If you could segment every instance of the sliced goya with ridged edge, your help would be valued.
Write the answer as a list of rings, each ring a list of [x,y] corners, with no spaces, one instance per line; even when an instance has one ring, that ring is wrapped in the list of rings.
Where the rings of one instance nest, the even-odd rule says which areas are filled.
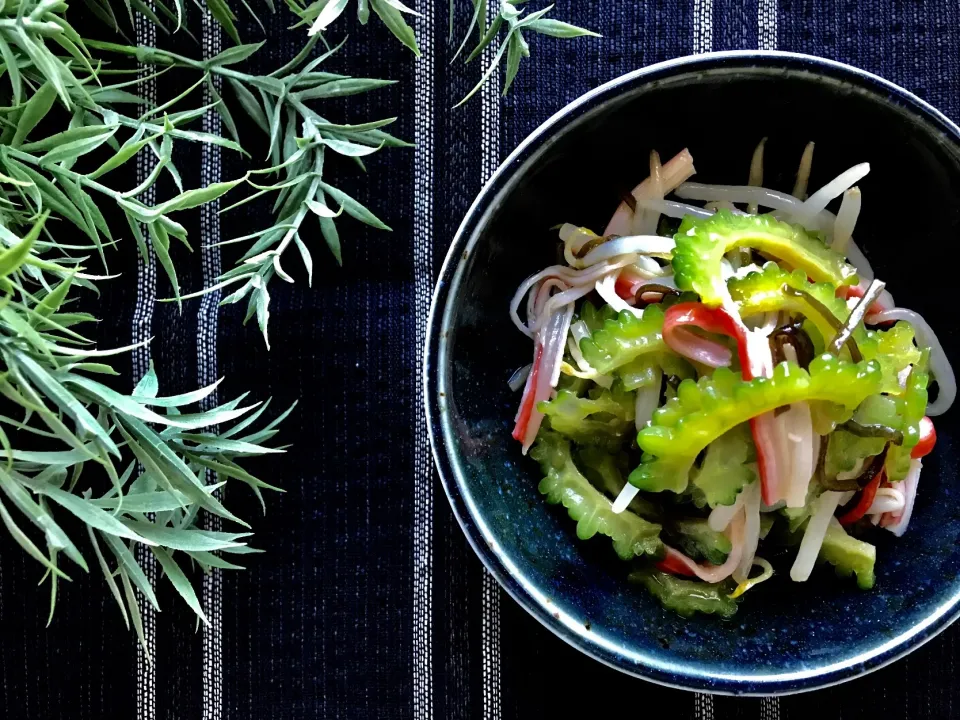
[[[920,437],[919,425],[926,412],[928,396],[929,370],[928,372],[929,349],[924,349],[909,375],[902,395],[896,397],[897,409],[901,419],[900,429],[903,434],[903,443],[898,446],[893,444],[888,452],[885,467],[888,480],[895,481],[903,480],[909,472],[911,451],[918,444]]]
[[[577,447],[575,458],[576,465],[592,484],[613,500],[617,498],[625,485],[629,462],[628,454],[621,452],[610,452],[595,445],[586,445]],[[631,501],[628,508],[637,515],[653,522],[659,521],[661,513],[655,505],[638,493]]]
[[[691,473],[693,502],[699,506],[708,505],[712,508],[722,505],[732,505],[741,490],[757,477],[752,464],[756,459],[756,454],[748,424],[744,423],[721,435],[708,446],[701,467]]]
[[[606,304],[598,308],[588,300],[582,304],[578,318],[582,320],[591,334],[602,328],[605,322],[616,318],[617,313],[613,308]]]
[[[676,245],[672,260],[677,286],[683,290],[691,290],[699,294],[702,302],[710,306],[722,305],[728,291],[721,274],[721,262],[726,252],[739,247],[748,247],[780,259],[803,272],[816,282],[826,282],[835,286],[857,283],[855,268],[847,263],[841,255],[827,248],[823,241],[809,233],[801,227],[779,221],[769,215],[735,215],[728,210],[721,210],[708,218],[685,217],[675,238]]]
[[[653,492],[668,490],[679,493],[686,489],[691,468],[698,454],[720,436],[751,418],[792,403],[813,400],[827,400],[854,410],[867,396],[877,393],[881,382],[881,370],[875,361],[852,363],[827,355],[812,360],[808,372],[788,361],[777,365],[771,378],[758,378],[748,381],[726,368],[718,368],[711,377],[704,377],[696,382],[689,380],[680,383],[677,396],[655,412],[651,424],[639,431],[638,443],[644,454],[641,464],[629,475],[629,482],[642,490]]]
[[[752,272],[741,278],[731,278],[727,283],[731,298],[737,303],[742,318],[759,313],[782,311],[801,314],[815,325],[821,336],[829,340],[835,335],[836,322],[845,322],[850,312],[844,300],[837,297],[834,285],[824,282],[810,282],[804,272],[798,269],[791,272],[782,269],[775,263],[769,262],[764,265],[761,272]],[[792,288],[812,297],[831,313],[833,320],[823,317],[822,311],[811,304],[804,296],[787,292]],[[862,340],[865,334],[861,326],[855,339]]]
[[[540,402],[536,408],[550,420],[550,428],[579,443],[607,445],[616,448],[627,430],[634,427],[635,407],[634,395],[623,390],[618,382],[609,390],[598,388],[590,389],[586,397],[579,397],[574,391],[560,390],[553,400]]]
[[[814,344],[822,349],[824,341],[830,341],[836,333],[837,323],[845,323],[851,312],[845,301],[837,297],[834,286],[829,283],[810,282],[802,270],[785,271],[774,263],[766,263],[761,272],[752,272],[741,278],[734,278],[728,281],[729,292],[743,317],[765,312],[782,311],[802,314],[808,322],[805,329],[809,332],[811,324],[816,330]],[[865,360],[877,360],[883,372],[882,392],[900,392],[898,373],[918,360],[919,350],[914,343],[914,331],[910,323],[900,321],[888,330],[868,330],[860,324],[855,328],[852,336]],[[807,295],[817,301],[821,307],[816,307],[808,301]],[[823,310],[829,311],[833,319],[824,317]],[[790,293],[790,289],[799,291],[803,294]]]
[[[625,390],[633,390],[648,387],[655,384],[659,370],[663,375],[681,380],[696,377],[696,372],[692,365],[684,358],[669,351],[665,351],[643,355],[617,369],[617,373]]]
[[[696,561],[703,561],[715,565],[722,565],[733,548],[729,538],[724,533],[713,530],[710,526],[706,518],[682,518],[672,522],[671,527],[670,539],[680,551]]]
[[[598,533],[611,538],[615,550],[622,559],[627,560],[637,556],[662,554],[663,549],[660,537],[661,526],[643,519],[628,510],[618,514],[613,514],[611,501],[592,485],[578,470],[571,454],[569,441],[558,434],[542,429],[530,454],[540,464],[545,476],[539,484],[539,490],[551,504],[563,504],[571,518],[577,522],[577,534],[580,539],[589,539]]]
[[[862,437],[838,428],[827,437],[828,444],[824,458],[824,473],[829,478],[836,477],[837,473],[853,471],[860,460],[877,455],[882,452],[887,443],[886,439],[879,437]],[[853,414],[852,419],[862,425],[881,425],[897,430],[901,429],[902,422],[895,398],[885,395],[871,395],[865,399]]]
[[[831,520],[827,530],[819,554],[819,559],[833,565],[838,576],[845,577],[856,576],[857,585],[864,590],[871,589],[875,583],[874,569],[876,557],[876,547],[849,535],[837,520]]]
[[[602,327],[580,342],[580,349],[587,362],[601,374],[607,374],[645,354],[666,350],[662,337],[664,313],[659,305],[650,305],[643,311],[642,318],[628,311],[622,311],[614,318],[605,320]]]
[[[915,332],[911,324],[905,321],[898,321],[894,326],[886,330],[867,331],[862,339],[857,341],[864,359],[875,360],[880,363],[884,378],[882,391],[889,393],[901,393],[899,375],[905,368],[918,362],[921,351],[914,343]]]
[[[642,585],[661,602],[665,609],[674,611],[686,618],[692,617],[697,612],[717,615],[724,618],[732,617],[737,612],[737,601],[729,597],[735,588],[733,584],[728,582],[713,584],[683,579],[652,569],[634,571],[628,576],[631,582]]]

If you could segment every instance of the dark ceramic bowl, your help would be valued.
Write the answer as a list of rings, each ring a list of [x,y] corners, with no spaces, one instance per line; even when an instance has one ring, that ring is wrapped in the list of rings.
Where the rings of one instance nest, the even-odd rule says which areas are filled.
[[[623,193],[646,175],[649,151],[656,148],[664,159],[689,146],[703,182],[743,183],[752,150],[761,137],[768,136],[765,185],[790,190],[804,143],[816,141],[812,189],[859,161],[870,161],[873,171],[860,184],[864,204],[857,230],[859,243],[896,298],[922,313],[937,330],[949,356],[960,357],[955,322],[956,267],[947,258],[960,237],[960,129],[935,109],[893,84],[851,67],[811,57],[770,51],[711,54],[664,63],[626,75],[589,93],[550,118],[511,154],[472,205],[449,251],[434,298],[425,357],[426,404],[436,462],[454,512],[479,557],[517,602],[565,641],[614,668],[664,684],[719,693],[772,694],[814,689],[852,678],[897,659],[943,630],[960,612],[960,490],[957,486],[956,411],[938,419],[939,444],[926,464],[910,531],[900,540],[878,531],[877,587],[866,593],[821,567],[805,585],[788,582],[783,564],[778,578],[750,593],[731,622],[704,616],[686,620],[664,609],[642,589],[628,585],[626,565],[616,558],[606,537],[580,543],[563,508],[548,506],[538,494],[539,470],[510,437],[518,397],[505,384],[513,369],[529,361],[530,345],[508,319],[508,301],[526,276],[557,260],[556,224],[567,222],[602,229]]]

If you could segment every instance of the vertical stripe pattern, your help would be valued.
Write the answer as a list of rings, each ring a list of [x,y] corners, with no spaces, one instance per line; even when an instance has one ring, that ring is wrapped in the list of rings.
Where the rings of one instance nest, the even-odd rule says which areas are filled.
[[[416,21],[416,33],[421,47],[428,49],[426,54],[415,63],[414,98],[415,117],[414,202],[413,236],[416,351],[419,355],[414,382],[413,423],[414,433],[413,631],[413,720],[432,720],[433,716],[432,578],[433,564],[433,465],[425,416],[421,400],[423,393],[423,352],[433,284],[434,104],[435,63],[434,48],[434,0],[421,0],[417,8],[422,14]]]
[[[710,52],[713,48],[713,0],[693,0],[693,54]]]
[[[777,0],[759,0],[758,5],[758,48],[762,50],[773,50],[777,49],[778,43],[778,11]]]
[[[214,568],[203,576],[200,596],[210,625],[203,628],[202,643],[202,678],[203,720],[221,720],[223,699],[222,688],[222,570]],[[218,290],[203,296],[200,304],[197,321],[197,383],[203,388],[215,382],[218,374],[217,342],[218,308],[221,292]],[[204,287],[213,286],[221,272],[220,249],[214,245],[220,241],[219,199],[201,206],[200,211],[202,278]],[[201,158],[201,183],[203,187],[221,181],[221,148],[215,145],[203,142],[200,146]],[[221,51],[221,28],[208,11],[204,9],[202,21],[202,38],[204,58],[213,57]],[[212,108],[202,117],[203,132],[219,135],[222,131],[220,115]],[[206,529],[217,531],[221,530],[221,518],[207,513]],[[216,391],[201,402],[201,408],[208,409],[216,406],[218,399]],[[213,92],[205,85],[203,103],[207,105],[213,102]],[[214,74],[213,81],[218,94],[222,83],[220,76]],[[208,470],[207,484],[217,481],[214,472]]]
[[[146,650],[138,643],[137,650],[137,720],[156,720],[156,672],[154,663],[156,656],[156,610],[147,602],[143,602],[140,607]],[[152,334],[152,322],[156,293],[156,260],[151,245],[146,264],[138,255],[137,266],[137,293],[131,331],[133,344],[148,341]],[[137,543],[134,548],[135,557],[151,584],[156,587],[157,567],[155,559],[147,546]],[[134,17],[136,40],[141,46],[154,47],[156,40],[156,27],[140,13]],[[132,368],[134,382],[138,382],[148,370],[150,358],[149,345],[135,349],[132,353]],[[149,151],[141,151],[137,157],[136,171],[138,184],[148,177],[156,160]],[[147,102],[147,107],[152,107],[156,102],[157,92],[156,79],[147,79],[140,85],[139,92]],[[156,202],[155,187],[151,186],[137,198],[149,207]],[[141,74],[146,75],[148,69],[141,68]]]
[[[778,46],[778,0],[758,0],[758,48],[762,50],[775,50]],[[781,715],[779,699],[774,697],[760,699],[760,720],[779,720]]]
[[[484,568],[482,575],[481,606],[482,610],[481,627],[482,716],[484,720],[499,720],[501,713],[500,656],[500,588],[492,575]],[[501,73],[498,66],[481,90],[481,113],[480,124],[481,146],[481,184],[486,183],[496,170],[500,160],[500,96]],[[497,50],[492,42],[482,52],[482,67],[486,68],[494,59]],[[500,13],[499,3],[489,3],[487,25],[491,24]]]
[[[693,54],[712,52],[713,47],[713,0],[693,0]],[[714,704],[712,695],[697,692],[694,697],[694,717],[698,720],[714,720]]]

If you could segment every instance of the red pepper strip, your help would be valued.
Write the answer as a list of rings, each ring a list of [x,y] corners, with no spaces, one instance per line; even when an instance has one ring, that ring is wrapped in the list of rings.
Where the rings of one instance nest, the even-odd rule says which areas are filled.
[[[846,526],[852,524],[862,519],[873,503],[874,499],[884,477],[883,471],[875,475],[873,479],[861,490],[859,499],[856,505],[850,510],[843,515],[839,517],[840,524]]]
[[[937,437],[934,425],[929,417],[925,416],[919,422],[920,438],[916,446],[912,449],[910,457],[915,459],[924,457],[932,451],[936,443]]]
[[[672,548],[667,547],[665,557],[655,563],[655,567],[662,572],[679,576],[691,577],[696,574],[680,559],[680,553]]]
[[[536,356],[530,373],[527,382],[521,402],[520,409],[512,436],[516,440],[522,443],[524,439],[534,406],[535,390],[540,369],[543,352],[543,347],[542,343],[538,343]]]

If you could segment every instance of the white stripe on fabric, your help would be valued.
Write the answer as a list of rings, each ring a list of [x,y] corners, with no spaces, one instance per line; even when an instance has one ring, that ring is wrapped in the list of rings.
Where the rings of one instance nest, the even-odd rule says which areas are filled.
[[[778,0],[758,0],[758,48],[762,50],[776,50],[778,46]],[[760,720],[780,720],[781,715],[779,699],[774,697],[760,699]]]
[[[499,720],[501,715],[500,638],[500,588],[494,578],[484,567],[482,577],[482,595],[481,599],[482,619],[481,625],[482,673],[482,720]],[[481,91],[481,184],[486,183],[496,170],[500,162],[500,90],[501,74],[498,66]],[[493,60],[496,51],[492,44],[483,50],[481,67],[488,67]],[[487,26],[495,20],[500,11],[499,3],[491,2],[488,6]]]
[[[202,629],[202,720],[222,720],[222,570],[214,568],[203,576],[201,591],[201,601],[210,624]],[[221,294],[218,290],[202,297],[197,320],[197,381],[199,386],[204,387],[216,382],[218,374],[217,334],[218,324],[218,309]],[[201,206],[200,219],[202,278],[204,287],[213,286],[221,272],[220,248],[214,245],[220,241],[219,199]],[[221,181],[221,148],[216,145],[205,143],[200,145],[201,161],[200,174],[202,187]],[[202,40],[204,57],[209,58],[221,53],[222,35],[219,23],[205,9],[202,20]],[[202,131],[216,135],[222,132],[220,115],[212,108],[202,117]],[[221,531],[221,517],[207,513],[205,525],[208,530]],[[201,402],[201,407],[206,410],[216,406],[218,399],[216,391]],[[213,102],[212,92],[205,86],[203,101],[205,105]],[[213,83],[219,95],[222,79],[218,75],[213,75]],[[216,474],[209,470],[206,480],[208,484],[216,483]]]
[[[156,720],[156,611],[150,603],[142,602],[140,608],[144,636],[147,652],[139,643],[137,647],[137,720]],[[152,247],[150,245],[146,264],[138,254],[137,271],[137,293],[131,328],[132,343],[140,343],[151,338],[153,313],[156,299],[156,263]],[[134,555],[152,586],[156,588],[157,568],[155,559],[147,546],[137,543],[134,548]],[[140,13],[134,19],[136,40],[140,46],[154,47],[156,42],[156,27]],[[132,371],[134,382],[138,382],[149,369],[150,351],[148,345],[135,349],[132,353]],[[144,151],[137,156],[136,171],[138,185],[150,175],[156,159],[150,152]],[[139,86],[139,93],[147,102],[146,108],[156,105],[157,91],[155,79],[148,79]],[[155,203],[155,189],[152,185],[137,199],[149,206]],[[148,72],[141,67],[140,74],[144,77]]]
[[[693,45],[692,49],[694,54],[706,53],[713,51],[713,0],[693,0]],[[694,697],[694,720],[714,720],[714,704],[712,695],[697,692]]]
[[[693,0],[693,54],[711,52],[713,48],[713,0]]]
[[[778,43],[778,4],[777,0],[759,0],[758,5],[758,48],[762,50],[773,50],[777,49]]]
[[[713,697],[707,694],[697,693],[694,697],[694,716],[696,720],[714,720],[714,708]]]
[[[421,0],[417,8],[422,15],[416,19],[415,29],[419,44],[428,51],[415,63],[415,127],[413,243],[417,369],[414,375],[415,400],[413,404],[414,444],[413,618],[413,720],[433,720],[433,654],[432,631],[433,609],[433,464],[425,415],[421,399],[423,395],[423,353],[433,285],[434,101],[435,70],[434,35],[435,0]]]
[[[760,704],[760,720],[780,720],[781,716],[780,710],[779,699],[775,697],[766,697],[761,699]]]

